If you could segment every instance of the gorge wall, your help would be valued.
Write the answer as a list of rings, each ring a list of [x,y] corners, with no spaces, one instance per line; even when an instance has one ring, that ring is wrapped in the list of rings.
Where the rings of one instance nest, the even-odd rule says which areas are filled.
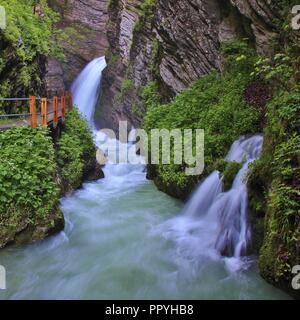
[[[139,125],[145,110],[141,101],[141,88],[151,81],[156,80],[159,84],[162,100],[167,101],[191,85],[196,80],[215,69],[219,70],[222,65],[219,52],[220,44],[234,38],[249,38],[259,53],[267,55],[272,53],[271,44],[276,34],[276,28],[272,21],[276,15],[276,11],[273,5],[263,1],[250,0],[246,1],[236,0],[227,1],[215,0],[191,0],[187,1],[175,0],[111,0],[108,11],[109,19],[107,35],[109,43],[108,67],[104,74],[102,94],[97,116],[99,126],[117,129],[118,120],[128,120],[135,126]]]
[[[64,36],[59,43],[63,48],[65,56],[64,62],[54,58],[48,58],[47,65],[46,75],[45,79],[47,91],[51,93],[61,92],[69,88],[71,84],[87,63],[94,59],[104,55],[108,44],[106,34],[106,25],[108,17],[107,8],[108,4],[108,0],[87,0],[83,1],[73,0],[49,0],[48,3],[55,11],[59,13],[61,17],[60,21],[56,26],[63,31]]]

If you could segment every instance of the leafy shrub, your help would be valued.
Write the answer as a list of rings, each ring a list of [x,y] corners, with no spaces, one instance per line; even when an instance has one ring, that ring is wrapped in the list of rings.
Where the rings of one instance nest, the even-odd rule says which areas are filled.
[[[54,153],[54,148],[48,130],[41,128],[36,130],[26,127],[12,129],[1,133],[0,134],[0,220],[2,215],[9,211],[26,210],[32,214],[34,213],[38,216],[45,216],[53,211],[58,202],[58,196],[59,192],[54,179],[56,167]]]
[[[272,84],[277,86],[289,88],[294,80],[294,76],[298,77],[297,76],[298,71],[295,73],[293,69],[293,61],[290,56],[286,53],[278,53],[272,59],[270,58],[259,57],[256,62],[254,71],[251,74],[251,76],[259,77]]]
[[[299,133],[300,123],[300,101],[299,88],[294,85],[287,91],[279,91],[267,106],[267,118],[265,130],[265,142],[261,159],[253,164],[250,171],[249,188],[250,205],[253,217],[258,221],[264,219],[264,227],[263,244],[260,253],[259,265],[262,275],[270,282],[286,289],[291,282],[291,270],[293,266],[300,263],[300,258],[298,253],[300,234],[300,223],[299,219],[300,203],[300,137]]]
[[[62,136],[58,144],[57,159],[61,172],[64,188],[71,190],[78,188],[81,184],[85,174],[91,167],[95,163],[89,163],[92,161],[94,162],[96,150],[93,141],[91,131],[86,121],[82,118],[77,109],[74,109],[67,114],[64,131],[63,130]]]

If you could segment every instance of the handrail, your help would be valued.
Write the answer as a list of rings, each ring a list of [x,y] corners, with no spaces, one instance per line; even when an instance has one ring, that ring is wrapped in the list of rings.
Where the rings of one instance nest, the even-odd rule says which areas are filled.
[[[50,98],[31,96],[28,98],[0,98],[0,101],[29,101],[29,113],[10,114],[0,115],[0,119],[5,118],[30,117],[30,124],[32,128],[37,128],[38,117],[36,116],[40,116],[41,125],[45,127],[52,123],[55,128],[60,120],[64,121],[67,112],[71,111],[73,107],[73,101],[71,93],[67,92],[65,94],[59,97],[56,96],[50,99]],[[40,112],[37,112],[37,107],[35,102],[40,101]],[[53,117],[49,117],[49,116],[53,114]]]

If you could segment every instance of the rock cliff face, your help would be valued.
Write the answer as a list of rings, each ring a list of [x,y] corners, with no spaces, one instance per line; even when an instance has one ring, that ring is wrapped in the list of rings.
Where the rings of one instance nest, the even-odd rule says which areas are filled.
[[[97,57],[103,56],[108,45],[106,34],[106,25],[108,16],[107,12],[108,0],[49,0],[49,5],[56,11],[60,13],[61,17],[61,21],[57,27],[62,29],[66,38],[61,43],[64,49],[66,63],[57,60],[52,58],[48,59],[46,79],[47,92],[60,92],[69,88],[72,82],[88,62]]]
[[[186,1],[176,0],[112,0],[109,7],[108,39],[110,47],[110,52],[108,57],[109,65],[104,74],[102,95],[97,116],[99,126],[111,127],[117,130],[117,124],[119,120],[128,120],[135,126],[139,125],[144,111],[141,101],[141,88],[152,80],[158,81],[162,97],[167,101],[175,95],[190,86],[193,82],[214,69],[220,69],[222,64],[220,60],[219,49],[222,42],[235,38],[249,38],[259,53],[267,55],[271,53],[270,44],[276,35],[276,29],[272,21],[276,14],[272,1],[243,0],[190,0]]]

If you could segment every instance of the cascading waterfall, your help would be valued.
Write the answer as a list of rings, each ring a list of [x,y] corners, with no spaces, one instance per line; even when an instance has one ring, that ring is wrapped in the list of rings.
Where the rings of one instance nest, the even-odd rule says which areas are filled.
[[[164,226],[164,231],[165,237],[176,242],[180,252],[187,257],[209,257],[215,259],[219,259],[223,257],[233,257],[232,264],[227,266],[234,271],[241,267],[240,258],[247,254],[247,249],[251,239],[251,235],[248,222],[247,211],[248,204],[247,199],[247,188],[245,182],[246,175],[250,164],[259,157],[262,148],[263,138],[260,134],[250,137],[242,137],[233,144],[229,153],[226,159],[229,162],[235,162],[244,163],[242,168],[238,173],[233,183],[232,189],[226,193],[222,192],[222,178],[218,171],[213,172],[210,176],[201,183],[185,207],[181,216],[167,222]],[[231,262],[227,258],[226,262]]]
[[[73,95],[73,100],[74,104],[78,107],[80,111],[85,117],[92,127],[94,122],[93,119],[96,105],[99,95],[100,85],[101,81],[102,73],[106,66],[106,61],[104,56],[99,58],[95,59],[88,64],[80,74],[74,82],[71,88],[71,91]]]
[[[260,135],[256,135],[249,138],[243,137],[234,143],[226,159],[226,160],[231,162],[235,161],[240,163],[245,162],[242,168],[238,173],[233,183],[232,189],[228,192],[221,195],[215,205],[215,210],[220,213],[220,230],[216,245],[217,250],[223,255],[238,258],[246,254],[251,240],[251,234],[248,222],[248,217],[247,213],[248,205],[248,200],[247,189],[245,181],[249,166],[253,161],[257,160],[261,153],[263,142],[263,137]]]

